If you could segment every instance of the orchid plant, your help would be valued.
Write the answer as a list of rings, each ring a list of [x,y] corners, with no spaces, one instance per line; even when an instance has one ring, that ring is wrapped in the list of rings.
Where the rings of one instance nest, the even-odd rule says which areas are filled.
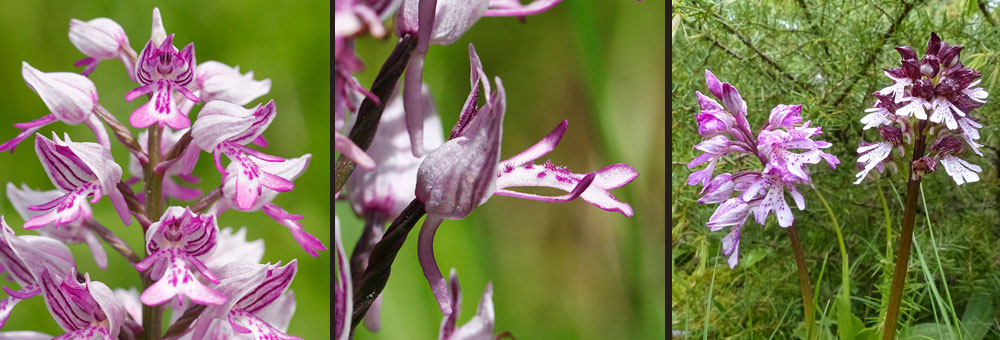
[[[7,183],[5,193],[25,222],[19,229],[0,216],[0,266],[21,289],[3,288],[8,296],[0,302],[0,327],[8,319],[17,302],[41,295],[52,317],[65,332],[54,339],[300,339],[285,333],[295,309],[294,293],[288,289],[297,271],[297,261],[261,263],[264,252],[263,240],[247,241],[246,230],[220,226],[220,216],[229,209],[247,212],[260,210],[290,231],[293,237],[312,257],[327,249],[320,240],[304,230],[302,218],[273,203],[276,194],[294,190],[294,180],[307,169],[311,155],[288,159],[263,152],[268,143],[263,134],[277,115],[275,100],[244,107],[269,92],[271,83],[217,61],[196,62],[194,43],[176,49],[173,34],[167,35],[158,9],[153,9],[151,35],[138,54],[132,49],[124,29],[111,19],[70,20],[69,39],[86,57],[75,64],[85,67],[81,74],[66,72],[43,72],[23,61],[22,74],[27,85],[40,97],[50,113],[33,121],[14,125],[21,133],[0,146],[1,151],[11,151],[32,136],[39,162],[55,188],[48,190]],[[121,59],[129,80],[137,84],[123,99],[143,103],[128,116],[128,127],[99,103],[98,89],[88,77],[102,60]],[[80,273],[66,244],[87,243],[99,268],[109,268],[101,239],[127,259],[142,279],[142,288],[112,288],[98,280],[103,273]],[[192,173],[202,151],[209,153],[220,175],[217,187],[207,193],[179,184],[201,181]],[[53,133],[50,137],[36,132],[43,126],[60,121],[71,125],[84,123],[92,130],[97,143],[81,141],[82,137]],[[90,206],[107,196],[119,217],[112,221],[97,221]],[[108,128],[130,154],[127,166],[119,165],[112,156]],[[142,251],[136,252],[117,234],[140,231],[145,241]],[[49,339],[53,336],[36,332],[3,330],[0,338]],[[162,314],[171,310],[167,332],[162,333]],[[28,235],[25,230],[36,230],[40,235]],[[131,173],[124,178],[123,167]]]
[[[865,124],[864,129],[877,128],[882,141],[871,143],[863,142],[857,150],[859,157],[858,162],[865,165],[857,174],[857,185],[874,169],[890,166],[909,169],[909,173],[899,247],[891,289],[883,339],[893,339],[898,318],[908,263],[921,178],[937,170],[939,163],[957,185],[979,181],[982,168],[963,159],[972,156],[969,150],[982,158],[979,129],[983,126],[973,114],[974,110],[985,104],[988,94],[979,84],[979,72],[962,64],[960,57],[963,46],[944,43],[937,34],[932,31],[924,57],[919,59],[916,51],[910,46],[895,47],[901,58],[900,68],[885,69],[884,73],[894,83],[872,94],[876,100],[861,121]]]
[[[822,150],[831,147],[831,143],[813,139],[822,133],[820,126],[811,126],[811,121],[803,122],[801,105],[779,104],[772,109],[767,120],[755,135],[747,119],[747,105],[737,89],[732,84],[720,82],[712,72],[705,70],[705,78],[709,93],[723,103],[695,91],[702,111],[696,115],[698,132],[705,140],[693,147],[702,153],[688,164],[689,169],[708,162],[707,167],[689,174],[688,185],[700,184],[702,188],[699,204],[719,204],[706,224],[714,232],[730,226],[730,232],[722,238],[721,251],[729,256],[728,263],[731,269],[738,265],[740,237],[747,218],[752,214],[756,222],[763,226],[773,211],[779,227],[786,228],[796,256],[807,326],[812,324],[812,297],[804,255],[794,222],[795,218],[785,198],[786,191],[790,194],[799,210],[805,209],[805,198],[798,190],[799,186],[812,186],[808,165],[825,161],[833,170],[840,162],[837,157]],[[754,156],[762,167],[723,173],[713,176],[719,161],[728,155],[741,153]]]
[[[336,0],[335,5],[335,149],[341,153],[335,175],[335,197],[349,199],[353,212],[365,220],[365,228],[349,258],[341,244],[339,218],[335,227],[337,266],[334,288],[334,337],[339,340],[351,338],[362,319],[372,332],[380,328],[381,293],[389,277],[390,268],[407,235],[426,213],[418,238],[418,259],[443,316],[438,339],[489,339],[506,335],[495,335],[491,284],[487,284],[476,316],[463,326],[456,326],[461,295],[455,268],[446,282],[437,265],[433,250],[434,235],[445,220],[463,219],[496,194],[545,202],[567,202],[579,198],[603,210],[631,217],[634,213],[632,207],[608,192],[632,182],[639,173],[627,163],[614,164],[593,172],[577,173],[547,161],[540,164],[537,160],[554,150],[567,130],[568,122],[564,120],[536,144],[506,160],[500,157],[507,97],[499,76],[491,83],[471,42],[468,46],[470,61],[470,92],[447,139],[443,138],[443,129],[428,86],[422,82],[423,64],[429,45],[446,45],[454,43],[483,16],[524,16],[542,13],[561,1],[557,0],[537,0],[523,6],[519,1],[497,0],[454,1],[450,0]],[[352,74],[361,70],[362,63],[353,50],[354,40],[366,31],[376,38],[386,35],[381,22],[394,14],[398,42],[369,91],[361,86]],[[567,192],[557,196],[544,196],[513,190],[517,187],[548,187]],[[396,89],[405,70],[401,91]],[[338,134],[350,127],[348,136]]]

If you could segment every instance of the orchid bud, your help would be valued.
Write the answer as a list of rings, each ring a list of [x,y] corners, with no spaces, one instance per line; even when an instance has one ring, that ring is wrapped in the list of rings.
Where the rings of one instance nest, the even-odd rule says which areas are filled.
[[[885,125],[878,128],[880,134],[883,139],[884,140],[890,143],[894,146],[898,146],[902,145],[902,130],[897,127],[889,125]]]
[[[709,204],[720,203],[730,198],[735,187],[732,174],[724,173],[717,176],[703,189],[701,194],[704,195],[697,202],[701,204]]]
[[[940,138],[933,142],[930,148],[935,151],[942,155],[957,155],[961,153],[964,149],[964,142],[955,137],[948,135]]]
[[[923,59],[920,65],[920,72],[923,76],[928,77],[933,77],[937,75],[940,68],[940,63],[938,59],[935,55],[927,54]]]
[[[230,142],[242,145],[246,145],[258,137],[270,124],[276,116],[276,103],[272,100],[263,105],[258,104],[254,109],[248,109],[233,103],[216,100],[205,105],[199,113],[191,131],[193,138],[192,142],[204,151],[211,152],[224,142]]]
[[[101,60],[120,58],[128,71],[130,78],[134,79],[134,66],[132,58],[129,54],[134,55],[135,53],[131,48],[126,34],[121,26],[113,20],[106,18],[97,18],[86,22],[75,19],[70,20],[69,39],[75,47],[88,56],[74,64],[78,66],[88,65],[82,73],[85,77],[90,74]]]
[[[940,60],[942,65],[947,68],[953,67],[958,64],[959,60],[959,56],[962,49],[965,47],[960,45],[954,46],[946,46],[940,50],[937,54]]]
[[[129,45],[128,39],[123,29],[119,24],[112,20],[107,18],[97,18],[86,22],[75,19],[70,20],[69,38],[73,45],[86,55],[96,59],[112,59],[117,57],[121,47]]]
[[[927,173],[930,173],[936,170],[937,162],[932,158],[924,156],[917,160],[912,162],[912,169],[915,176],[922,176]]]
[[[206,102],[214,100],[219,100],[239,105],[247,105],[253,100],[269,92],[271,85],[271,79],[256,81],[253,77],[253,71],[241,74],[238,66],[232,67],[216,61],[207,61],[197,66],[195,79],[201,90],[201,99]]]
[[[784,127],[788,127],[794,124],[796,124],[802,121],[801,114],[801,105],[790,105],[780,104],[771,110],[768,123],[768,129],[774,129]]]
[[[29,87],[40,96],[46,106],[55,117],[64,122],[73,125],[85,122],[91,115],[98,100],[98,95],[95,85],[86,77],[78,74],[63,72],[44,73],[32,67],[26,62],[22,62],[22,76]]]

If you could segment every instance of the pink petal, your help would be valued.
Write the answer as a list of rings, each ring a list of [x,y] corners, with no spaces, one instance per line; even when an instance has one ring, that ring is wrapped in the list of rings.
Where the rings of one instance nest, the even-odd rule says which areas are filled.
[[[550,9],[562,1],[563,0],[536,0],[527,5],[521,5],[516,0],[509,3],[505,1],[499,4],[502,6],[497,6],[495,5],[501,1],[494,0],[490,2],[490,9],[487,9],[482,16],[492,17],[501,16],[515,16],[520,17],[539,14]],[[518,6],[512,6],[515,2]]]
[[[545,155],[554,150],[567,130],[568,124],[568,120],[564,120],[541,140],[527,149],[516,155],[506,160],[499,162],[504,164],[519,165],[533,161]]]
[[[239,333],[247,333],[252,334],[253,338],[257,340],[302,340],[302,338],[286,334],[273,327],[269,324],[247,312],[239,309],[234,309],[228,313],[228,320],[233,329]]]

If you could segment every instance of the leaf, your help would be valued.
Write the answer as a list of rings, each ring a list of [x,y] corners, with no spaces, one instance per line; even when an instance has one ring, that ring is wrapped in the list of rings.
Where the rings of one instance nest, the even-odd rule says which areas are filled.
[[[900,333],[897,339],[902,340],[927,340],[950,339],[955,338],[954,333],[948,325],[935,323],[923,323],[904,328]]]
[[[983,339],[991,327],[994,316],[992,300],[989,294],[979,292],[974,294],[967,305],[964,313],[962,317],[962,328],[968,333],[972,340],[979,340]]]
[[[773,249],[769,248],[754,248],[740,258],[740,266],[744,268],[752,268],[754,264],[755,264],[765,258],[769,255],[773,254]]]
[[[855,340],[878,340],[881,338],[881,334],[878,332],[876,326],[871,328],[866,328],[859,332],[855,338]]]
[[[856,316],[852,314],[850,304],[849,296],[842,293],[837,297],[837,328],[838,338],[842,340],[855,340],[864,327],[862,320]]]

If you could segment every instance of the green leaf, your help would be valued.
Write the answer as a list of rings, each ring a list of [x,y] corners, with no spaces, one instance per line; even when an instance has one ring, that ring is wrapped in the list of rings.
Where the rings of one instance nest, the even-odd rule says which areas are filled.
[[[970,300],[962,317],[962,327],[970,336],[972,340],[979,340],[983,339],[991,327],[994,316],[993,311],[993,306],[991,297],[987,294],[978,291]]]
[[[837,328],[838,338],[842,340],[852,340],[857,339],[859,334],[864,327],[862,320],[856,316],[852,314],[851,310],[849,297],[845,294],[840,294],[837,299],[837,318],[838,326]]]
[[[956,338],[952,329],[947,324],[931,323],[923,323],[904,328],[900,333],[898,339],[901,340],[930,340],[949,339]]]

